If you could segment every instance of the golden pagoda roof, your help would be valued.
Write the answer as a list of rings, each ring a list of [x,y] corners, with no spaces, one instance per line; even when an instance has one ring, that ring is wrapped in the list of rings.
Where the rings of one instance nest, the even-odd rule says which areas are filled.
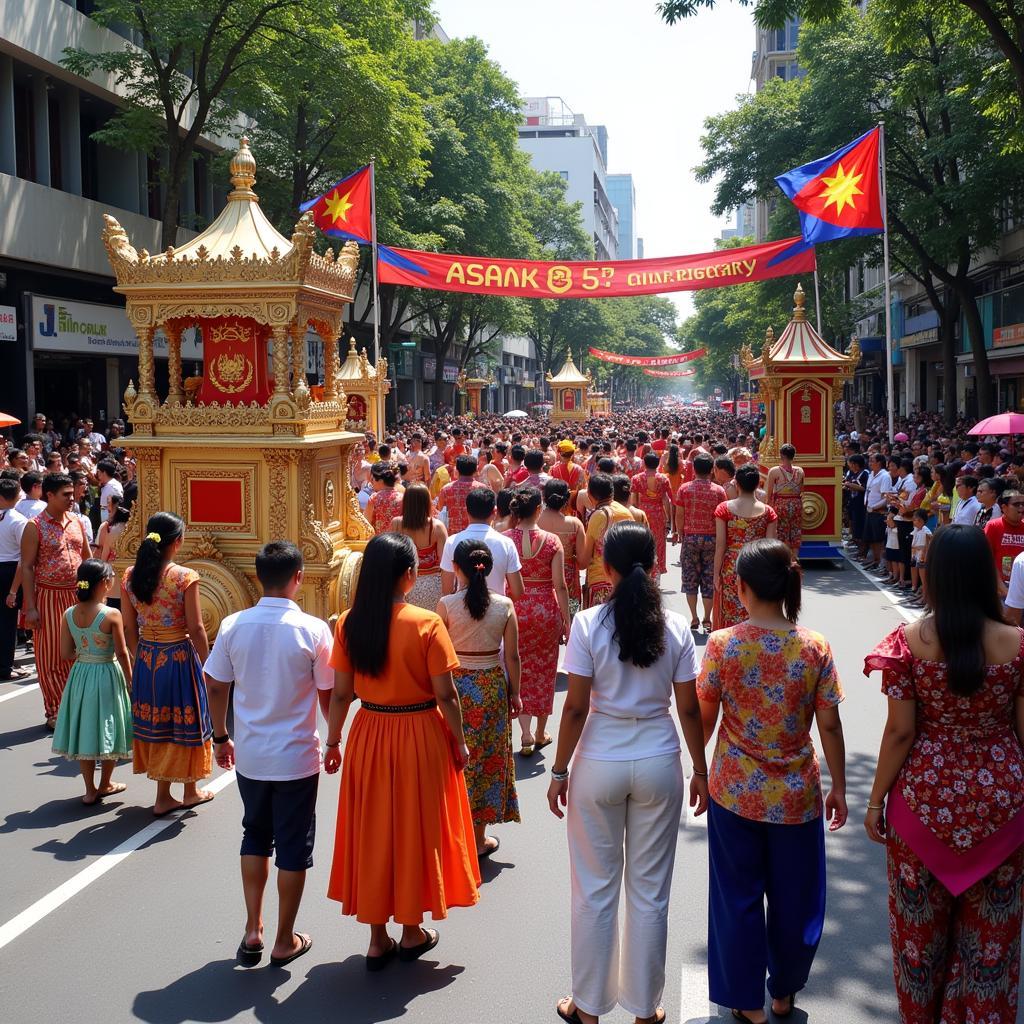
[[[565,363],[559,373],[555,376],[547,375],[548,383],[556,385],[571,385],[578,386],[591,383],[590,379],[579,370],[575,364],[570,350],[567,355]]]
[[[366,355],[365,348],[357,352],[355,338],[350,336],[348,354],[340,369],[340,379],[346,381],[372,381],[376,379],[377,375],[376,369],[369,361]]]

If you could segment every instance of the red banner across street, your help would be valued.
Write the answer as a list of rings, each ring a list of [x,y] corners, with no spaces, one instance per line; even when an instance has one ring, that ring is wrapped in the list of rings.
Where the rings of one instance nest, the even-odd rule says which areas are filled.
[[[532,261],[434,253],[380,246],[378,270],[380,282],[436,290],[533,298],[593,298],[665,293],[739,284],[794,274],[813,272],[816,267],[814,249],[804,249],[801,238],[790,238],[763,244],[718,250],[705,254],[623,261]]]
[[[653,357],[630,355],[610,352],[590,346],[589,354],[598,360],[618,365],[640,367],[659,367],[676,365],[687,362],[700,357],[706,353],[705,348],[667,356]]]
[[[677,371],[655,370],[646,368],[642,371],[648,376],[660,378],[682,378],[694,376],[696,372],[694,369]]]

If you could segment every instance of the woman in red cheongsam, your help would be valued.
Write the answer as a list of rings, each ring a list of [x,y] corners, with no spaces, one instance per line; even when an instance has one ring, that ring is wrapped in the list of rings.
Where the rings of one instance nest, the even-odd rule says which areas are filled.
[[[391,530],[392,519],[401,515],[404,492],[399,492],[395,487],[399,474],[396,463],[381,461],[371,466],[371,478],[374,491],[369,500],[366,511],[367,516],[377,535]]]
[[[671,486],[667,476],[658,471],[660,456],[653,452],[644,456],[645,472],[634,475],[631,480],[631,491],[634,496],[634,505],[645,513],[656,543],[656,566],[658,575],[667,573],[666,541],[669,523],[671,522]]]
[[[553,708],[559,649],[563,637],[568,635],[570,624],[568,597],[564,573],[564,557],[562,544],[558,536],[540,529],[537,524],[542,505],[542,494],[536,487],[526,486],[517,489],[511,505],[518,525],[506,533],[520,554],[524,592],[514,603],[523,641],[520,646],[522,712],[519,719],[522,732],[522,755],[527,756],[551,743],[552,739],[545,727]],[[530,730],[533,717],[537,719],[536,730]]]

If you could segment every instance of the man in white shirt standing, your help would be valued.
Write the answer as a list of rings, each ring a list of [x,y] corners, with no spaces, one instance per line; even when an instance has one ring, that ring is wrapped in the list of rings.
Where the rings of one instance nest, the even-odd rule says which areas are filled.
[[[256,559],[256,573],[265,594],[255,607],[230,615],[222,623],[214,646],[204,667],[214,730],[214,753],[221,768],[235,767],[244,810],[241,871],[248,923],[236,956],[245,967],[258,965],[264,951],[262,909],[271,853],[275,851],[278,871],[279,921],[270,963],[283,967],[311,949],[311,937],[293,931],[308,869],[311,865],[315,834],[315,807],[321,763],[320,738],[317,729],[317,703],[326,716],[335,676],[329,664],[333,636],[326,623],[301,611],[294,599],[303,582],[302,552],[291,542],[277,541],[265,545]],[[234,741],[227,735],[227,712],[233,682]]]
[[[22,679],[29,675],[28,671],[14,666],[17,637],[18,605],[21,572],[20,567],[20,553],[22,536],[27,520],[15,507],[20,491],[18,481],[4,477],[0,482],[0,592],[3,596],[3,602],[0,606],[0,680]]]
[[[112,496],[116,496],[119,500],[123,498],[123,487],[116,477],[118,467],[116,461],[112,459],[105,458],[98,463],[96,469],[96,474],[100,489],[100,522],[107,521],[109,514],[109,501]]]
[[[465,500],[469,525],[463,530],[449,537],[445,544],[441,559],[442,581],[442,595],[446,596],[455,592],[455,580],[453,554],[459,543],[464,540],[482,541],[491,552],[493,565],[486,578],[489,589],[493,592],[506,595],[514,600],[521,596],[524,591],[521,573],[521,561],[514,543],[506,536],[497,532],[490,526],[496,503],[496,494],[490,487],[476,486],[467,492]]]
[[[960,477],[956,482],[956,490],[960,500],[953,515],[952,522],[967,525],[975,525],[976,517],[983,507],[976,494],[979,484],[979,478],[969,474]]]
[[[42,484],[43,474],[33,470],[22,474],[20,485],[24,497],[17,502],[16,509],[26,520],[34,518],[46,508],[46,502],[42,497]]]
[[[872,561],[866,564],[865,568],[871,570],[880,570],[885,537],[885,516],[887,505],[886,494],[892,490],[892,479],[886,470],[884,457],[876,452],[870,456],[868,480],[865,485],[865,507],[866,511],[865,538],[870,546]]]

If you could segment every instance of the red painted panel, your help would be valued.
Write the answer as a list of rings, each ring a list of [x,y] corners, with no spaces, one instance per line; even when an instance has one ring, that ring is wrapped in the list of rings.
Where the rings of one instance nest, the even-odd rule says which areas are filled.
[[[823,458],[825,454],[824,421],[824,405],[822,393],[817,388],[798,386],[788,393],[788,416],[789,436],[779,440],[783,443],[787,441],[793,444],[797,451],[797,459],[812,457]]]
[[[211,479],[193,478],[188,481],[188,521],[190,525],[203,524],[244,525],[244,506],[243,493],[244,483],[242,479]]]

